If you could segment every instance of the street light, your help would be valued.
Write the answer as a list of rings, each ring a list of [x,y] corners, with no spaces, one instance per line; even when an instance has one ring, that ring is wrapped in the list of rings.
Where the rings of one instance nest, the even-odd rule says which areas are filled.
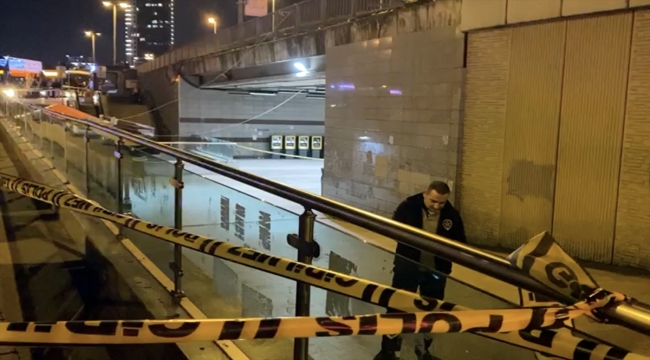
[[[7,97],[11,98],[15,97],[15,91],[12,89],[4,89],[3,92]]]
[[[131,6],[125,2],[103,1],[102,4],[106,7],[112,7],[113,13],[113,64],[117,64],[117,13],[118,7],[124,9],[128,8]]]
[[[275,21],[276,13],[275,15],[276,5],[276,1],[274,0],[272,0],[272,6],[271,10],[272,20],[272,31],[275,35],[276,26]]]
[[[96,37],[102,36],[100,35],[102,34],[97,32],[91,31],[85,31],[86,36],[91,38],[92,49],[92,53],[93,63],[97,64],[96,57]]]
[[[215,18],[211,17],[209,18],[208,19],[208,23],[213,25],[213,33],[216,34],[217,32],[217,20]]]

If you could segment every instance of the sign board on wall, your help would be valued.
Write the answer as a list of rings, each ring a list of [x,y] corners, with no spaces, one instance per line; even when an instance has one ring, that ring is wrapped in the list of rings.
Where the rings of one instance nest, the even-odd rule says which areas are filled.
[[[285,138],[285,150],[295,150],[296,148],[296,136],[294,135],[286,135]]]
[[[283,135],[272,135],[271,138],[271,149],[274,150],[281,150],[283,147]]]
[[[268,0],[245,0],[245,10],[244,12],[246,16],[260,17],[264,16],[268,14]]]
[[[322,149],[323,141],[322,143],[323,137],[321,136],[312,136],[311,139],[311,148],[314,150],[322,150]]]
[[[301,150],[308,150],[309,148],[309,136],[298,136],[298,149]]]

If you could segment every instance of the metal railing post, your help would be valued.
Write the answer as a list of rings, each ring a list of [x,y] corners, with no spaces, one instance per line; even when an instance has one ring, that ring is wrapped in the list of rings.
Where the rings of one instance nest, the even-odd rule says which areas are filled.
[[[301,11],[300,4],[296,4],[295,3],[293,13],[294,11],[294,26],[295,30],[294,31],[300,28],[301,26]]]
[[[130,178],[123,180],[124,196],[122,200],[123,211],[127,212],[131,212],[132,206],[130,198]]]
[[[63,124],[64,128],[63,150],[63,173],[67,175],[68,173],[68,134],[65,130],[67,127],[68,122],[64,120]],[[73,130],[72,126],[73,126],[71,122],[70,131],[71,133]]]
[[[30,137],[29,135],[30,144],[34,142],[34,118],[36,114],[37,113],[33,110],[30,110],[29,117],[30,121],[29,126]]]
[[[183,213],[182,209],[183,203],[183,186],[184,188],[183,177],[184,163],[178,158],[175,164],[175,171],[174,178],[170,179],[170,183],[174,186],[174,227],[179,230],[182,230],[183,224]],[[173,252],[174,252],[173,261],[169,264],[174,276],[174,288],[172,291],[172,296],[177,302],[181,299],[185,297],[182,287],[183,268],[182,267],[182,246],[175,244]]]
[[[90,130],[90,126],[87,126],[85,131],[84,138],[84,166],[85,182],[86,196],[89,197],[90,193],[90,185],[91,181],[90,178],[89,155],[90,148],[89,147],[90,140],[89,136]]]
[[[298,261],[310,265],[312,264],[312,259],[320,256],[320,248],[314,239],[314,228],[316,216],[311,209],[306,208],[299,218],[299,230],[297,236],[293,235],[288,235],[288,243],[292,246],[298,249]],[[310,316],[310,285],[303,282],[297,282],[296,305],[295,315],[301,317]],[[293,360],[307,360],[309,357],[308,353],[309,345],[309,338],[295,338],[294,343],[294,355]]]
[[[121,214],[123,213],[123,200],[124,196],[123,181],[122,161],[123,157],[122,150],[124,146],[124,142],[122,138],[119,138],[117,142],[117,148],[114,154],[117,160],[117,212]],[[120,235],[122,231],[120,226]]]
[[[42,153],[43,149],[44,127],[43,120],[44,115],[42,111],[39,114],[39,149]]]
[[[26,138],[27,136],[27,122],[26,109],[24,106],[22,109],[22,113],[21,115],[23,122],[22,136]]]
[[[54,160],[55,156],[54,151],[54,137],[53,133],[54,131],[54,124],[51,116],[48,116],[49,127],[48,136],[49,134],[50,148],[50,153],[52,165],[54,168]]]

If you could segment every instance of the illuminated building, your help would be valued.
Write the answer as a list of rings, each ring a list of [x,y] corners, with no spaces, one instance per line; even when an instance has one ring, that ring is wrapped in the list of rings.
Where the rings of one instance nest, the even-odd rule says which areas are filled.
[[[126,10],[125,24],[126,28],[125,46],[127,61],[132,64],[138,62],[149,60],[169,51],[174,44],[175,40],[174,17],[174,0],[132,0],[132,6]]]
[[[137,9],[135,6],[135,1],[131,1],[131,6],[125,9],[125,57],[128,64],[133,64],[137,53],[137,39],[138,37],[136,19],[137,21]]]

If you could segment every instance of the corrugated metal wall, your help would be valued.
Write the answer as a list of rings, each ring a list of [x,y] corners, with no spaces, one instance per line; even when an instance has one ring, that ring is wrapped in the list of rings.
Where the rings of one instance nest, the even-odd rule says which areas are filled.
[[[564,79],[560,125],[553,234],[563,247],[572,254],[586,260],[610,263],[612,255],[618,182],[628,69],[632,16],[631,12],[611,15],[571,20],[567,22],[567,32]]]
[[[459,203],[471,241],[480,244],[514,248],[536,233],[548,229],[570,253],[582,259],[608,263],[617,258],[617,263],[650,264],[650,259],[640,260],[639,249],[646,249],[645,254],[650,254],[650,243],[631,239],[641,237],[650,240],[650,109],[648,99],[650,69],[650,10],[594,16],[473,32],[469,36],[462,161],[460,170]],[[630,195],[637,192],[646,197],[647,212],[641,210],[641,217],[626,209],[643,207],[640,202],[630,203]],[[619,242],[636,248],[637,255],[613,256]],[[637,236],[620,227],[620,221],[634,221]]]
[[[553,22],[532,26],[516,27],[512,29],[512,43],[503,163],[501,202],[502,206],[500,246],[516,248],[525,240],[545,230],[550,229],[552,225],[557,141],[563,73],[566,30],[566,22]]]

